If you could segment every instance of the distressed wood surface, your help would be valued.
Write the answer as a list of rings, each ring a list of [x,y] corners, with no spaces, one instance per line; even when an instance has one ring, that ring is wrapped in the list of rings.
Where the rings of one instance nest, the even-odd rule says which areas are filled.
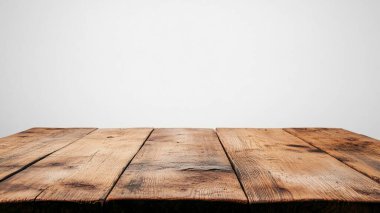
[[[340,129],[313,129],[309,128],[295,129],[230,129],[226,128],[214,130],[210,129],[156,129],[144,128],[122,129],[84,129],[35,128],[0,139],[0,212],[169,212],[308,212],[312,211],[345,212],[380,212],[379,156],[379,141],[368,137]]]
[[[69,128],[65,129],[61,128],[34,128],[6,137],[0,139],[0,181],[23,169],[33,163],[45,157],[55,151],[81,138],[95,130],[90,128]]]
[[[5,203],[15,202],[54,201],[89,202],[98,202],[105,198],[129,162],[142,145],[152,130],[153,129],[99,129],[93,132],[72,144],[54,153],[4,181],[0,182],[0,202]]]
[[[216,129],[222,143],[231,159],[234,165],[251,204],[252,203],[303,201],[332,201],[355,202],[380,202],[380,188],[379,184],[362,174],[357,172],[329,155],[281,129]]]
[[[215,132],[210,129],[155,129],[143,147],[136,156],[122,176],[109,196],[106,201],[141,200],[145,201],[174,200],[195,201],[199,200],[210,201],[221,201],[243,203],[247,202],[246,198],[237,178],[221,145]],[[153,206],[158,209],[158,204]]]
[[[302,139],[308,143],[323,150],[327,153],[360,172],[370,177],[380,183],[380,141],[363,135],[358,134],[342,129],[311,128],[292,128],[284,130]]]

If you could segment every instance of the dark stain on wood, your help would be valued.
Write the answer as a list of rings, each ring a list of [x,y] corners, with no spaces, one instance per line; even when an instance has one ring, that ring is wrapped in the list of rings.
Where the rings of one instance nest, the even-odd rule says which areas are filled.
[[[54,163],[49,163],[48,166],[55,167],[63,166],[64,164],[60,162],[52,162]]]
[[[350,159],[343,157],[335,157],[336,159],[342,162],[346,162],[350,161]]]
[[[129,182],[126,186],[126,187],[130,192],[134,192],[140,189],[143,183],[143,178],[137,178],[139,179],[134,179]]]
[[[325,152],[319,149],[315,148],[311,148],[307,150],[308,152],[315,153],[325,153]]]
[[[277,185],[274,187],[277,192],[279,192],[280,196],[282,194],[286,195],[290,195],[291,197],[291,192],[287,189],[283,187],[277,186]]]
[[[354,186],[353,190],[360,194],[367,196],[376,197],[380,198],[380,190],[372,188],[364,189],[359,188],[355,187]],[[380,203],[379,204],[380,206]]]
[[[287,148],[283,149],[286,150],[299,153],[303,153],[303,151],[296,149]]]
[[[181,168],[178,170],[183,171],[195,171],[199,172],[208,171],[227,172],[231,172],[231,171],[230,167],[220,166],[207,166],[207,164],[205,166],[189,167]],[[213,164],[208,164],[208,165],[212,165]]]
[[[86,190],[95,190],[96,188],[96,186],[91,184],[79,182],[73,182],[69,183],[65,183],[64,185],[69,187],[76,188],[80,188]]]
[[[332,149],[339,151],[357,152],[364,151],[371,151],[371,150],[367,148],[371,145],[371,142],[367,141],[356,141],[350,140],[345,143],[341,143],[334,145],[334,148]]]
[[[300,148],[309,148],[311,147],[303,145],[295,144],[288,144],[285,146]]]

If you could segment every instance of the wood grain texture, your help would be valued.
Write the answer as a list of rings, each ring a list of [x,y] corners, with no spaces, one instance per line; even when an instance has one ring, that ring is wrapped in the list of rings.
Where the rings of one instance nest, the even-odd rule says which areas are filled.
[[[132,158],[142,145],[152,130],[150,129],[141,128],[139,129],[99,129],[70,145],[54,153],[26,169],[0,183],[0,203],[12,203],[32,201],[44,202],[45,201],[63,201],[91,203],[95,203],[100,201],[105,198],[124,169]]]
[[[217,132],[239,176],[251,204],[270,202],[324,201],[355,202],[380,202],[380,186],[374,181],[360,173],[350,168],[334,158],[281,129],[217,129]]]
[[[145,144],[136,156],[115,186],[107,199],[107,202],[118,201],[138,201],[146,202],[142,205],[148,206],[157,201],[164,200],[173,202],[181,211],[187,208],[178,207],[180,201],[184,201],[188,203],[199,201],[221,201],[236,203],[246,203],[247,199],[216,135],[214,131],[210,129],[155,129]],[[155,204],[151,210],[160,206]]]
[[[24,132],[0,139],[0,178],[3,173],[0,183],[0,212],[170,212],[322,212],[380,212],[380,186],[378,182],[379,158],[379,148],[377,140],[339,129],[216,129],[222,142],[212,129],[158,129],[154,130],[145,128],[127,129],[77,129],[34,128]]]
[[[34,128],[6,137],[0,139],[0,181],[14,174],[33,163],[61,148],[81,138],[95,130],[90,128],[65,128],[67,129],[59,128]]]
[[[342,129],[312,128],[287,128],[286,131],[300,138],[310,144],[323,150],[327,153],[360,172],[370,177],[379,183],[380,183],[380,141],[363,135],[358,134]]]

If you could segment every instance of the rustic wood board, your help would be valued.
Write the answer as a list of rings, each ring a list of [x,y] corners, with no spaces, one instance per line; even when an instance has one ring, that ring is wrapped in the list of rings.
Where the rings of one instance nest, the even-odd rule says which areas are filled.
[[[308,143],[323,150],[327,153],[360,172],[370,177],[380,183],[380,141],[363,135],[358,134],[342,129],[311,128],[287,128],[286,131],[302,139]]]
[[[15,175],[1,182],[0,183],[0,203],[44,201],[65,201],[94,203],[99,202],[106,197],[121,174],[129,162],[141,147],[146,139],[149,135],[152,129],[141,128],[139,129],[99,129],[86,136],[72,144],[54,153]]]
[[[55,151],[81,138],[95,130],[90,128],[70,128],[65,129],[61,128],[34,128],[6,137],[0,139],[0,181],[7,178],[37,161],[45,157]]]
[[[189,201],[210,201],[246,203],[247,199],[232,168],[215,132],[210,129],[155,129],[143,147],[136,156],[121,177],[108,197],[106,202],[131,200],[154,201],[166,200]],[[179,203],[172,202],[182,211]],[[153,205],[153,209],[160,207],[157,205]],[[144,203],[145,207],[152,203]]]
[[[144,128],[122,129],[76,129],[34,128],[24,132],[0,139],[0,208],[0,212],[14,211],[19,212],[71,212],[182,212],[298,212],[323,211],[346,212],[350,211],[367,212],[380,212],[380,186],[378,182],[379,162],[379,141],[365,136],[338,129],[217,129],[217,133],[211,129],[156,129]]]
[[[249,200],[251,204],[257,203],[284,202],[311,201],[331,201],[354,202],[380,202],[380,188],[379,184],[362,174],[352,169],[329,155],[281,129],[217,129],[217,132],[225,149],[231,160],[243,185]]]

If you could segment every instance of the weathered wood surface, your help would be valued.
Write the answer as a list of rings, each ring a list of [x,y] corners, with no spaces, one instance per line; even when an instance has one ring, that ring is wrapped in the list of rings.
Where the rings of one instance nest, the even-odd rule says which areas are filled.
[[[143,147],[139,152],[123,174],[113,190],[106,200],[109,201],[140,200],[147,201],[171,200],[188,201],[220,201],[243,203],[247,202],[246,197],[217,137],[214,131],[210,129],[155,129]],[[153,207],[157,208],[158,204]]]
[[[60,201],[83,202],[99,202],[106,197],[121,174],[132,158],[137,152],[153,129],[99,129],[70,145],[54,153],[15,175],[1,182],[0,183],[0,203],[44,201]]]
[[[362,174],[357,172],[324,152],[310,145],[298,138],[280,129],[216,129],[221,141],[233,163],[249,199],[250,203],[280,202],[301,201],[332,201],[355,202],[380,202],[380,188],[379,184]]]
[[[68,129],[58,128],[34,128],[6,137],[0,139],[0,181],[23,169],[33,163],[45,157],[55,151],[81,138],[95,130],[96,129],[84,128],[72,128]]]
[[[217,133],[211,129],[156,129],[152,132],[151,128],[117,129],[76,129],[34,128],[24,132],[0,139],[0,206],[0,212],[14,211],[19,212],[73,211],[106,212],[275,212],[307,212],[314,211],[353,212],[380,212],[380,186],[378,182],[379,166],[379,145],[377,140],[340,129],[217,129]]]
[[[323,150],[334,157],[358,171],[370,177],[380,183],[380,141],[363,135],[358,134],[342,129],[311,128],[290,128],[284,130],[302,139],[308,143]]]

